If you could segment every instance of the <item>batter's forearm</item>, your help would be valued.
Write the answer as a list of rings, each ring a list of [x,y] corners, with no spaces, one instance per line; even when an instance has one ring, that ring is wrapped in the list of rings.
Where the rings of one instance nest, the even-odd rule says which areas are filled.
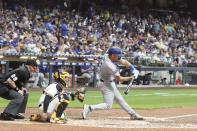
[[[121,77],[121,75],[119,81],[128,81],[132,79],[132,77]]]
[[[130,65],[133,65],[131,63],[124,59],[121,59],[120,62],[122,65],[126,66],[127,69]]]

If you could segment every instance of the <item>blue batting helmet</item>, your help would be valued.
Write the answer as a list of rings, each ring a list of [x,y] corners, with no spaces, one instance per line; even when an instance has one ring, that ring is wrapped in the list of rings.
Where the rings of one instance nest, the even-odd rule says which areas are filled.
[[[123,53],[121,49],[117,47],[111,47],[110,49],[109,47],[108,54],[114,54],[118,56],[119,58],[123,57]]]

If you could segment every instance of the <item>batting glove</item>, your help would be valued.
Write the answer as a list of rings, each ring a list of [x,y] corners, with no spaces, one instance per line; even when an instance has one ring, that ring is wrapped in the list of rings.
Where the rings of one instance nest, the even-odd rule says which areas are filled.
[[[139,71],[136,69],[134,69],[132,73],[133,73],[134,79],[137,79],[139,74]]]

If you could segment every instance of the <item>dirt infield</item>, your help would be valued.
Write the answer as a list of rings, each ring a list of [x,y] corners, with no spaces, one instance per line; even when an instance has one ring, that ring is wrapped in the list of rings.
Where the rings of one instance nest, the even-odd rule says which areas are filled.
[[[141,115],[145,116],[145,121],[133,121],[129,120],[129,116],[123,110],[117,109],[113,109],[109,111],[98,111],[92,112],[89,116],[87,120],[82,120],[81,115],[82,109],[67,109],[66,113],[69,119],[66,124],[55,124],[45,123],[31,122],[27,119],[29,115],[38,112],[38,109],[32,108],[28,108],[26,114],[25,113],[26,119],[24,120],[19,120],[10,122],[8,121],[0,121],[0,127],[1,131],[25,131],[23,130],[32,131],[37,131],[35,130],[44,131],[66,131],[70,130],[77,131],[75,130],[86,131],[106,131],[104,130],[117,131],[119,130],[124,131],[128,130],[137,131],[155,131],[157,130],[162,131],[167,130],[172,131],[181,130],[188,131],[192,130],[193,131],[197,131],[197,108],[175,108],[165,109],[143,110],[137,110]]]

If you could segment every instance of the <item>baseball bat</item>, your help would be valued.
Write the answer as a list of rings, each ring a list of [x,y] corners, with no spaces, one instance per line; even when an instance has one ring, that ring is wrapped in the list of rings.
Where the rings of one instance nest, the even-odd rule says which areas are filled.
[[[124,92],[125,95],[127,95],[129,91],[129,90],[132,86],[134,79],[133,77],[130,82],[127,86]]]

